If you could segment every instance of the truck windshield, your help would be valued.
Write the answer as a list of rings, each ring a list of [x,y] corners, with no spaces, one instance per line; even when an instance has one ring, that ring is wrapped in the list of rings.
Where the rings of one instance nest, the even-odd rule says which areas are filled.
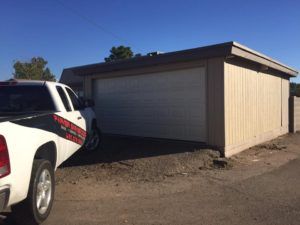
[[[5,116],[9,115],[22,114],[38,112],[53,111],[55,110],[55,106],[47,88],[44,86],[35,86],[29,85],[27,86],[9,85],[7,86],[0,86],[0,116]]]

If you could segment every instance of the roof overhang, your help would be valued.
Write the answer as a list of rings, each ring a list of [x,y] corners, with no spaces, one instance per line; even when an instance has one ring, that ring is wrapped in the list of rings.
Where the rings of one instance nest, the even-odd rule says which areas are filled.
[[[279,71],[294,77],[298,75],[298,71],[269,57],[249,48],[240,44],[236,42],[232,42],[231,55],[237,56],[257,63],[268,67]]]
[[[69,68],[75,75],[82,76],[86,76],[116,71],[134,69],[153,66],[167,64],[175,63],[192,61],[201,59],[217,57],[227,57],[234,56],[242,58],[268,67],[276,70],[293,77],[298,75],[298,71],[260,53],[240,44],[236,42],[227,42],[219,44],[191,49],[166,53],[160,55],[152,56],[145,56],[137,57],[130,59],[121,60],[113,62],[106,62],[75,67]]]

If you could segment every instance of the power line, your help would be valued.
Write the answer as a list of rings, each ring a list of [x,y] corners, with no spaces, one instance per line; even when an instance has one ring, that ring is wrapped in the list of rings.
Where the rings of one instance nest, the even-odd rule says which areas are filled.
[[[78,16],[83,20],[97,28],[106,33],[110,35],[116,39],[120,41],[129,45],[133,46],[131,43],[122,37],[113,32],[108,29],[107,29],[103,26],[99,24],[95,21],[85,15],[81,13],[77,10],[71,7],[70,7],[62,1],[60,0],[55,0],[56,2],[66,9],[73,13],[73,14]]]

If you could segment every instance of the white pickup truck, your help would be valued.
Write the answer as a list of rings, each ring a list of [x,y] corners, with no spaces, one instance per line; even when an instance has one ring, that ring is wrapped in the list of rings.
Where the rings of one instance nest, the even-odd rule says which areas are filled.
[[[42,223],[48,217],[53,203],[55,186],[54,173],[57,167],[74,153],[82,147],[84,147],[89,150],[94,150],[98,148],[100,141],[100,132],[98,128],[94,112],[91,108],[93,101],[83,101],[77,97],[75,93],[67,86],[59,83],[40,81],[22,81],[13,80],[6,82],[0,82],[0,211],[11,206],[12,213],[17,222],[33,225]]]

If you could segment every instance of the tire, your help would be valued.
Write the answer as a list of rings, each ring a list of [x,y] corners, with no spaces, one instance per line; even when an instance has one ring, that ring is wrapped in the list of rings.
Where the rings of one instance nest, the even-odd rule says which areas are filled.
[[[28,195],[26,199],[20,203],[16,205],[12,206],[12,214],[14,219],[17,224],[32,225],[37,225],[41,223],[46,220],[50,213],[53,204],[55,188],[54,170],[50,162],[47,160],[38,159],[40,160],[34,160],[33,165]]]
[[[101,142],[101,132],[98,127],[94,127],[89,135],[88,134],[87,140],[85,144],[85,149],[88,151],[95,151],[100,148],[99,147]]]

